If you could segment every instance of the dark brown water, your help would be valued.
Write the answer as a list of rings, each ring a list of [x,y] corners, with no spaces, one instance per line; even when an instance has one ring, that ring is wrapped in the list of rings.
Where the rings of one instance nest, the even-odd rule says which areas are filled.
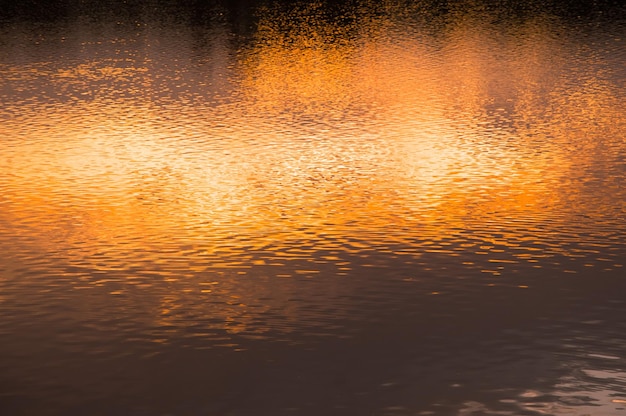
[[[163,3],[118,3],[111,8],[67,2],[52,9],[13,9],[0,23],[0,415],[626,415],[626,24],[618,10],[502,9],[385,2],[340,7],[309,3],[242,2],[228,6],[181,8]]]

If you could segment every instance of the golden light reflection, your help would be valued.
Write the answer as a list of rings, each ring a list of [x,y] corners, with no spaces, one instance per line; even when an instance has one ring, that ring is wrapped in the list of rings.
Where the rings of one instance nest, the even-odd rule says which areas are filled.
[[[280,21],[275,21],[270,18],[263,18],[259,24],[256,45],[245,57],[243,64],[245,73],[242,84],[245,94],[260,106],[281,110],[301,110],[301,108],[318,111],[322,108],[339,110],[350,105],[353,79],[351,72],[353,66],[352,53],[356,46],[345,42],[336,42],[335,36],[340,29],[329,26],[321,26],[317,24],[300,26],[292,31],[286,31],[279,25]]]
[[[65,261],[101,270],[151,267],[174,279],[179,292],[162,297],[162,324],[188,293],[220,297],[241,296],[227,320],[230,330],[240,332],[246,305],[270,289],[196,287],[179,276],[209,271],[246,271],[253,267],[277,267],[277,276],[314,275],[320,272],[319,251],[332,252],[321,264],[336,264],[335,272],[351,270],[337,253],[359,254],[365,248],[439,240],[461,229],[481,230],[483,238],[513,248],[527,237],[516,228],[551,223],[569,224],[578,221],[567,212],[579,204],[588,212],[600,211],[603,201],[584,199],[577,173],[579,168],[598,169],[599,152],[623,151],[623,143],[600,149],[598,136],[620,137],[619,121],[626,118],[613,84],[597,78],[591,65],[584,84],[572,84],[567,58],[571,46],[550,32],[550,22],[538,20],[517,28],[513,36],[477,21],[458,21],[448,26],[441,36],[398,32],[392,22],[377,18],[355,31],[353,26],[338,27],[319,19],[301,18],[298,25],[283,25],[274,14],[262,15],[254,42],[238,56],[234,101],[220,105],[198,98],[192,103],[170,99],[163,106],[156,91],[126,91],[128,96],[113,99],[104,91],[72,104],[24,103],[21,117],[3,126],[12,144],[2,154],[2,223],[26,225],[21,230],[40,250],[65,250]],[[155,87],[180,56],[153,66],[144,65],[146,51],[138,44],[142,65],[112,61],[103,66],[85,62],[33,77],[29,68],[9,67],[6,79],[29,84],[88,87],[97,83],[138,81]],[[211,83],[194,84],[192,97],[210,96]],[[203,73],[191,66],[184,75],[201,80]],[[498,223],[497,238],[489,234],[493,223]],[[298,262],[298,269],[286,270],[289,261]],[[107,247],[106,262],[96,257]],[[516,257],[527,262],[528,250]]]
[[[221,134],[185,108],[174,124],[155,121],[168,115],[149,103],[141,107],[123,100],[103,107],[97,101],[83,103],[69,112],[63,107],[48,109],[45,115],[35,116],[12,134],[28,136],[45,132],[27,130],[29,126],[44,126],[43,117],[54,122],[44,130],[57,149],[50,153],[50,141],[30,140],[29,151],[14,155],[8,168],[21,172],[10,188],[32,189],[32,203],[23,201],[24,209],[46,199],[51,216],[57,212],[55,191],[69,192],[68,198],[98,195],[97,223],[105,229],[107,213],[118,212],[110,222],[123,229],[156,211],[168,215],[149,221],[154,229],[178,226],[180,221],[219,212],[221,222],[235,226],[241,213],[256,219],[244,229],[261,234],[286,215],[291,225],[304,223],[313,228],[329,220],[336,227],[356,220],[381,221],[380,229],[393,222],[398,206],[416,206],[415,191],[420,193],[419,205],[438,207],[429,215],[462,221],[471,206],[476,218],[494,210],[545,214],[555,200],[554,187],[578,162],[562,147],[542,142],[540,155],[536,143],[510,145],[512,140],[523,141],[534,134],[545,134],[541,126],[515,124],[510,132],[492,124],[498,115],[488,113],[493,101],[505,96],[514,102],[502,117],[533,121],[546,109],[561,111],[550,119],[551,134],[562,140],[576,127],[577,143],[588,143],[590,117],[603,129],[619,118],[610,86],[594,86],[592,78],[572,92],[570,85],[554,86],[550,94],[539,99],[531,86],[541,84],[548,60],[566,54],[543,27],[545,37],[537,36],[538,24],[520,29],[529,43],[521,46],[534,60],[521,62],[518,56],[495,57],[484,50],[499,50],[491,39],[491,32],[473,23],[457,22],[447,33],[441,48],[433,39],[404,37],[390,42],[390,36],[344,39],[340,28],[324,25],[319,20],[307,21],[285,33],[273,24],[275,16],[269,15],[260,22],[255,46],[244,55],[241,89],[251,101],[242,106],[210,111],[227,111],[226,118],[240,121],[226,133],[237,155],[228,155],[229,148],[207,150],[205,145]],[[343,124],[322,126],[316,134],[300,136],[297,125],[276,125],[248,116],[268,107],[279,113],[289,113],[295,104],[315,104],[309,111],[325,117],[324,108],[350,113],[351,135],[343,138]],[[137,70],[148,79],[159,75],[144,68],[108,66],[95,70],[86,62],[53,75],[79,82],[132,76]],[[184,143],[185,138],[197,136],[199,130],[207,142],[200,146]],[[141,202],[141,198],[155,203],[152,207]],[[486,199],[482,190],[488,190],[492,197]],[[369,136],[369,144],[357,143]],[[389,198],[395,201],[389,210]],[[355,108],[366,109],[361,115]]]

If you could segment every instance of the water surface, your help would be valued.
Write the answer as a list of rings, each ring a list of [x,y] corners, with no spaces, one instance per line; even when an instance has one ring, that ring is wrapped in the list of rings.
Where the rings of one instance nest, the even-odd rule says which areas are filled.
[[[336,7],[321,4],[257,2],[183,10],[161,2],[105,10],[76,5],[49,18],[15,15],[3,19],[0,34],[0,410],[10,415],[493,415],[626,414],[626,312],[624,260],[626,256],[626,44],[624,20],[603,10],[573,15],[549,9],[516,10],[387,2]]]

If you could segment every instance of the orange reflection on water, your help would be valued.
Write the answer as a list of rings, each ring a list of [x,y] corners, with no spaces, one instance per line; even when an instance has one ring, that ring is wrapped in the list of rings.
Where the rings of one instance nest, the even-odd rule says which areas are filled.
[[[315,275],[328,263],[339,267],[330,271],[350,270],[337,253],[361,254],[365,249],[452,238],[458,230],[472,229],[506,247],[517,247],[529,231],[549,223],[570,225],[578,221],[569,211],[598,212],[607,201],[586,197],[577,170],[583,167],[593,174],[605,159],[624,148],[614,139],[610,148],[595,147],[599,136],[619,137],[624,114],[613,85],[597,78],[591,65],[584,84],[572,84],[567,58],[572,46],[556,39],[549,22],[537,20],[508,33],[488,24],[461,20],[448,25],[438,36],[395,26],[392,20],[374,19],[360,28],[335,26],[323,20],[302,18],[299,25],[281,25],[280,16],[263,15],[254,41],[237,56],[231,101],[219,104],[202,97],[211,95],[211,83],[192,83],[183,101],[168,97],[164,106],[157,91],[124,90],[125,96],[112,99],[120,90],[71,103],[24,102],[19,121],[6,124],[11,143],[3,158],[1,222],[18,227],[34,250],[61,251],[63,261],[100,270],[137,268],[176,280],[176,293],[161,297],[163,325],[175,305],[190,296],[241,297],[232,308],[238,312],[271,287],[244,285],[209,289],[189,280],[197,272],[232,269],[243,272],[262,264],[284,276]],[[106,64],[88,61],[35,77],[20,78],[21,67],[8,68],[8,78],[42,87],[49,82],[88,90],[93,84],[136,81],[142,85],[156,85],[181,58],[190,65],[179,78],[203,79],[204,66],[195,65],[191,48],[178,50],[176,57],[161,56],[161,65],[123,65],[112,57]],[[235,332],[247,312],[224,314]],[[145,56],[148,42],[136,44],[136,56]],[[221,314],[219,306],[206,307],[204,314]],[[551,238],[549,227],[539,237]],[[413,247],[412,256],[425,249]]]
[[[274,19],[274,15],[263,15],[259,24],[254,47],[245,55],[242,63],[244,74],[242,88],[248,98],[255,101],[257,105],[282,110],[300,111],[307,108],[311,111],[337,110],[349,106],[355,92],[352,70],[354,66],[353,55],[357,46],[345,40],[345,32],[341,28],[326,24],[312,16],[311,18],[303,18],[300,26],[285,19]]]
[[[45,118],[55,121],[43,131],[28,131],[28,124],[42,128],[46,123],[34,115],[15,133],[29,137],[44,134],[60,146],[51,153],[49,140],[31,140],[29,151],[14,158],[10,168],[21,171],[12,187],[36,188],[31,205],[41,206],[41,199],[49,201],[49,212],[56,213],[54,193],[62,189],[69,200],[91,194],[97,198],[100,225],[109,212],[123,212],[111,222],[125,229],[144,217],[157,214],[158,219],[148,220],[156,230],[160,224],[175,227],[182,221],[217,211],[222,223],[238,224],[240,212],[257,219],[244,227],[262,232],[287,213],[291,225],[305,223],[312,227],[327,221],[336,225],[356,220],[381,221],[378,227],[386,227],[399,206],[438,206],[437,217],[462,218],[470,206],[479,204],[477,218],[497,207],[502,211],[528,210],[543,214],[554,204],[554,184],[569,174],[572,164],[579,164],[559,143],[564,139],[583,145],[594,128],[588,124],[590,116],[603,131],[621,116],[609,86],[594,85],[593,77],[578,87],[554,85],[548,96],[528,86],[541,85],[549,58],[564,55],[563,46],[539,23],[520,28],[514,39],[529,39],[522,47],[530,61],[507,53],[513,40],[502,35],[503,46],[491,39],[495,29],[461,21],[451,25],[443,40],[421,37],[368,36],[374,29],[365,30],[355,39],[346,38],[349,27],[342,29],[311,18],[285,32],[270,14],[259,25],[256,43],[242,58],[241,90],[251,100],[243,105],[220,108],[173,108],[171,115],[148,102],[139,108],[136,101],[85,102],[71,110],[47,108]],[[121,77],[158,77],[158,68],[108,66],[94,71],[88,62],[52,75],[83,83]],[[265,108],[278,115],[303,110],[310,115],[319,114],[319,132],[298,133],[298,125],[279,125],[256,117]],[[207,141],[226,136],[237,155],[228,155],[230,149],[185,142],[200,135]],[[225,133],[215,129],[205,120],[221,112],[220,119],[237,120]],[[531,142],[519,145],[535,134],[556,136],[555,144]],[[548,108],[552,113],[549,133],[535,121]],[[344,114],[349,120],[328,119],[327,109]],[[419,191],[421,200],[417,204],[413,191]],[[550,70],[558,73],[561,59]],[[376,34],[386,29],[379,21]],[[152,199],[152,208],[140,201]]]

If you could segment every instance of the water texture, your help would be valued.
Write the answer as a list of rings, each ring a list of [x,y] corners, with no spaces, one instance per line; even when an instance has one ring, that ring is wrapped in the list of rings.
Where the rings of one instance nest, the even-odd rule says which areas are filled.
[[[117,2],[111,8],[68,0],[48,9],[10,9],[0,23],[0,414],[18,415],[626,415],[626,25],[623,10],[544,7],[492,7],[491,3],[357,2],[341,6],[307,2],[239,2],[229,5]]]

